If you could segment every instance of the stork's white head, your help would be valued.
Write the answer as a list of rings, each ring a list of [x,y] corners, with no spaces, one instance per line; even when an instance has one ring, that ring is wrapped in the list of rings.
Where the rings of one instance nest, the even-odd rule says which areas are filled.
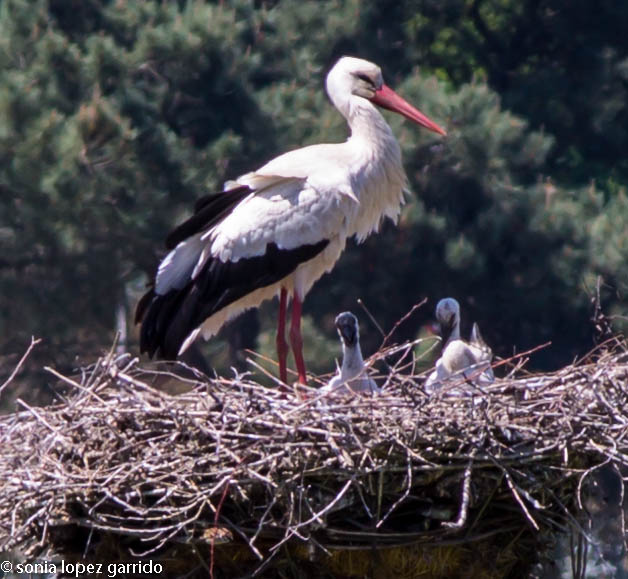
[[[443,298],[437,303],[436,310],[436,317],[440,327],[444,345],[451,339],[458,339],[460,336],[460,307],[458,302],[453,298]]]
[[[355,95],[371,100],[374,96],[376,91],[383,86],[383,79],[380,67],[375,64],[365,60],[347,56],[340,58],[328,74],[326,82],[327,90],[330,96],[334,101],[336,96]]]
[[[380,67],[366,60],[346,56],[340,58],[328,74],[326,82],[327,91],[333,103],[345,116],[349,118],[351,107],[350,103],[353,97],[363,98],[380,107],[396,112],[434,132],[445,135],[445,131],[439,126],[384,84]]]

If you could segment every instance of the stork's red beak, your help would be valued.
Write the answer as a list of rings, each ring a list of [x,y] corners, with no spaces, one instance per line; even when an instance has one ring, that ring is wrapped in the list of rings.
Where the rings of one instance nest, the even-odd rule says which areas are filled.
[[[398,113],[430,130],[445,136],[447,132],[439,126],[405,100],[386,85],[383,85],[375,94],[371,101],[375,104],[381,107]]]

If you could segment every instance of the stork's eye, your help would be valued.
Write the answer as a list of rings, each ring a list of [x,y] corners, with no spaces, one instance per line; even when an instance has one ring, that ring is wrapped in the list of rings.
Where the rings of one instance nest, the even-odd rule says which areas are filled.
[[[366,74],[362,73],[356,73],[356,77],[361,80],[374,87],[376,85],[375,84],[372,79],[367,76]]]

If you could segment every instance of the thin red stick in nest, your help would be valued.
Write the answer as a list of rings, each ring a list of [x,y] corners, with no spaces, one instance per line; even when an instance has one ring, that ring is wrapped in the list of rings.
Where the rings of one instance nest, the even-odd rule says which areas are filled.
[[[230,487],[230,481],[227,481],[224,488],[220,499],[215,512],[214,519],[214,524],[216,529],[218,528],[220,513],[228,492]],[[211,540],[210,547],[210,578],[214,579],[214,559],[215,549],[216,533],[214,533]]]

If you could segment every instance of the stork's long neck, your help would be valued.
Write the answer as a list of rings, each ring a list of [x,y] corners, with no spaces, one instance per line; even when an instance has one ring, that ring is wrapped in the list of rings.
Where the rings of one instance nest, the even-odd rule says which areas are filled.
[[[371,102],[363,98],[352,95],[348,100],[346,110],[340,112],[345,116],[351,132],[350,141],[362,145],[371,149],[373,155],[392,156],[401,163],[399,146],[390,127],[381,113]]]
[[[456,316],[454,322],[451,334],[449,338],[450,342],[452,340],[456,340],[460,339],[460,320],[459,316]]]
[[[367,100],[359,97],[353,97],[350,100],[351,105],[347,121],[351,130],[351,135],[352,139],[365,139],[372,143],[384,143],[389,144],[392,140],[396,145],[396,140],[390,127],[377,107]]]
[[[360,346],[358,341],[352,346],[348,346],[343,340],[343,361],[341,369],[341,376],[345,379],[349,379],[358,375],[363,370],[364,364]]]
[[[347,160],[346,164],[353,194],[360,201],[353,208],[356,212],[349,217],[347,231],[349,235],[355,234],[359,243],[378,228],[383,218],[388,217],[395,221],[398,217],[403,200],[403,191],[407,184],[407,178],[402,164],[400,147],[395,138],[390,127],[378,109],[367,99],[350,94],[334,98],[330,93],[333,102],[349,124],[351,135],[346,142],[338,145],[339,151]]]
[[[333,103],[346,120],[350,128],[351,134],[350,141],[364,144],[376,150],[390,151],[392,146],[393,151],[398,152],[399,148],[396,140],[390,127],[376,106],[368,100],[359,96],[344,92],[330,90],[329,95]]]
[[[441,335],[443,348],[444,348],[453,341],[460,340],[460,321],[459,316],[455,315],[452,325],[444,325],[445,329],[443,329]]]

